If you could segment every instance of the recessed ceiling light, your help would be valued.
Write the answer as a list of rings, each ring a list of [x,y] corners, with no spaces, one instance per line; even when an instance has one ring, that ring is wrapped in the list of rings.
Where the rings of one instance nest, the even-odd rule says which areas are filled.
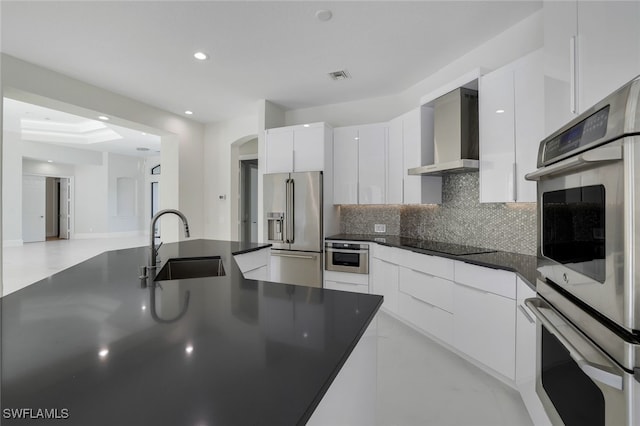
[[[305,124],[304,123],[303,127],[307,128],[311,126],[309,124]]]
[[[101,358],[105,358],[109,353],[109,350],[105,348],[105,349],[100,350],[98,354]]]
[[[185,352],[190,355],[193,351],[194,349],[192,345],[188,345],[187,347],[186,345]]]
[[[496,110],[497,115],[498,114],[501,114],[505,112],[505,110],[501,109],[500,109]]]
[[[47,160],[48,163],[52,163],[54,161],[52,160]]]
[[[104,121],[108,121],[109,119],[109,117],[105,116],[101,116],[103,115],[97,117],[99,118],[99,119]]]
[[[147,135],[148,134],[144,132],[140,133],[143,135]]]
[[[207,60],[209,57],[206,53],[199,51],[194,53],[194,58],[201,61]]]
[[[332,17],[332,12],[329,10],[318,10],[315,15],[318,20],[325,22],[331,19]]]
[[[192,115],[193,113],[192,111],[188,110],[186,110],[185,113],[187,115]]]

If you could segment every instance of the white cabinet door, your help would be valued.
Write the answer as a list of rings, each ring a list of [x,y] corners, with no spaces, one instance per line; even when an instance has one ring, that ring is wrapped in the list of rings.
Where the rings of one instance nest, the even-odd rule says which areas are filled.
[[[325,130],[324,125],[314,125],[310,127],[296,126],[294,132],[293,159],[293,171],[297,172],[320,171],[324,171],[324,161],[325,143],[324,134]]]
[[[544,39],[544,67],[545,127],[545,136],[555,131],[575,117],[571,100],[574,87],[574,78],[571,65],[572,61],[571,40],[577,36],[577,1],[573,0],[561,1],[545,0],[543,4]]]
[[[285,173],[293,171],[293,167],[294,133],[293,129],[279,129],[276,131],[267,131],[265,142],[266,162],[265,173]]]
[[[506,67],[482,76],[479,80],[479,118],[480,158],[479,172],[480,188],[480,203],[513,201],[515,197],[515,181],[514,177],[515,165],[515,130],[514,73],[512,68]]]
[[[577,6],[578,20],[578,42],[579,100],[580,112],[584,111],[633,78],[640,74],[640,2],[636,1],[621,2],[615,1],[580,1]]]
[[[386,146],[388,126],[373,124],[375,125],[360,126],[358,129],[358,198],[359,204],[384,204],[386,200]]]
[[[480,202],[536,202],[536,183],[527,181],[523,177],[537,168],[537,154],[539,143],[544,136],[544,98],[543,51],[540,49],[500,69],[481,77],[479,83],[480,153]]]
[[[537,155],[540,142],[544,137],[544,52],[540,49],[524,58],[514,72],[515,128],[515,181],[516,189],[514,202],[537,202],[537,191],[536,182],[525,180],[525,175],[537,169]]]
[[[371,262],[372,269],[370,273],[370,282],[372,286],[371,293],[384,296],[383,308],[393,313],[397,313],[398,281],[399,268],[397,264],[390,263],[381,259],[373,258]]]
[[[406,171],[403,167],[403,120],[402,116],[394,119],[389,122],[389,134],[387,148],[387,185],[386,204],[403,204],[403,182]]]
[[[506,377],[513,380],[515,376],[515,300],[482,291],[477,289],[457,284],[454,288],[454,346],[459,350],[475,359]]]
[[[358,204],[358,129],[355,127],[343,127],[333,129],[333,148],[334,162],[333,166],[334,174],[333,184],[334,188],[334,204]]]

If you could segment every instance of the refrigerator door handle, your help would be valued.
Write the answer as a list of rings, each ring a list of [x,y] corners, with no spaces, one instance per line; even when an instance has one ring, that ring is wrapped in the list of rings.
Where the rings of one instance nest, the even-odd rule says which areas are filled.
[[[287,241],[289,244],[293,244],[295,239],[294,228],[295,230],[294,201],[294,189],[295,191],[294,183],[294,179],[291,178],[287,180],[287,208],[288,212],[287,219],[288,220],[287,227]]]

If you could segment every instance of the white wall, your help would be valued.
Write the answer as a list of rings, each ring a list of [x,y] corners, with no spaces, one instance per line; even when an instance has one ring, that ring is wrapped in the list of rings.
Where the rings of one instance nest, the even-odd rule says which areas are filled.
[[[22,244],[22,181],[23,167],[22,154],[20,150],[20,143],[19,135],[14,132],[2,132],[5,149],[2,150],[2,180],[4,184],[2,190],[2,237],[4,246],[14,246]]]
[[[95,117],[102,114],[111,117],[111,123],[155,134],[160,134],[162,142],[163,179],[167,181],[164,185],[160,202],[163,208],[178,208],[189,218],[193,238],[204,235],[203,206],[203,157],[204,125],[175,114],[161,110],[143,103],[18,59],[3,53],[1,62],[2,68],[2,84],[4,96],[87,117]],[[181,239],[178,226],[163,226],[163,240],[170,241]]]
[[[45,143],[21,140],[12,140],[5,143],[19,143],[21,150],[22,156],[36,160],[46,161],[51,160],[55,163],[72,164],[92,164],[99,165],[102,161],[102,153],[100,152],[67,147]]]
[[[286,125],[291,125],[322,121],[326,122],[334,127],[363,124],[387,121],[404,113],[420,105],[420,98],[446,85],[457,78],[477,68],[482,68],[490,71],[500,67],[543,46],[543,16],[541,10],[500,34],[421,81],[398,94],[349,102],[286,111],[285,116]]]
[[[108,186],[108,170],[107,153],[102,153],[103,161],[102,165],[77,165],[75,168],[75,176],[74,203],[74,212],[75,222],[74,237],[86,238],[93,234],[97,237],[105,236],[109,233],[108,224]]]
[[[65,177],[71,177],[75,175],[75,168],[72,164],[50,163],[26,158],[22,158],[22,174],[29,174],[46,176]]]
[[[109,153],[107,157],[108,180],[107,184],[108,188],[108,233],[131,232],[143,231],[143,216],[145,209],[144,203],[148,200],[144,197],[145,192],[144,159],[142,158]],[[122,194],[118,194],[118,179],[130,179],[133,185],[133,205],[132,211],[123,213],[119,204],[122,199]]]
[[[233,143],[246,141],[255,138],[258,134],[258,113],[207,125],[205,131],[204,158],[204,179],[205,219],[205,238],[226,239],[231,239],[231,223],[232,197],[236,198],[238,194],[231,194],[231,148]],[[164,178],[164,159],[162,172]],[[220,196],[227,197],[222,200]]]

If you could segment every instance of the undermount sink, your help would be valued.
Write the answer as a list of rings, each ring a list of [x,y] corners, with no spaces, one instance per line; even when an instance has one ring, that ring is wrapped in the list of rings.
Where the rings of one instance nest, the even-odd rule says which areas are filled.
[[[185,258],[169,259],[155,277],[154,281],[185,279],[206,277],[223,276],[225,275],[222,261],[219,255],[212,257],[205,257]]]

